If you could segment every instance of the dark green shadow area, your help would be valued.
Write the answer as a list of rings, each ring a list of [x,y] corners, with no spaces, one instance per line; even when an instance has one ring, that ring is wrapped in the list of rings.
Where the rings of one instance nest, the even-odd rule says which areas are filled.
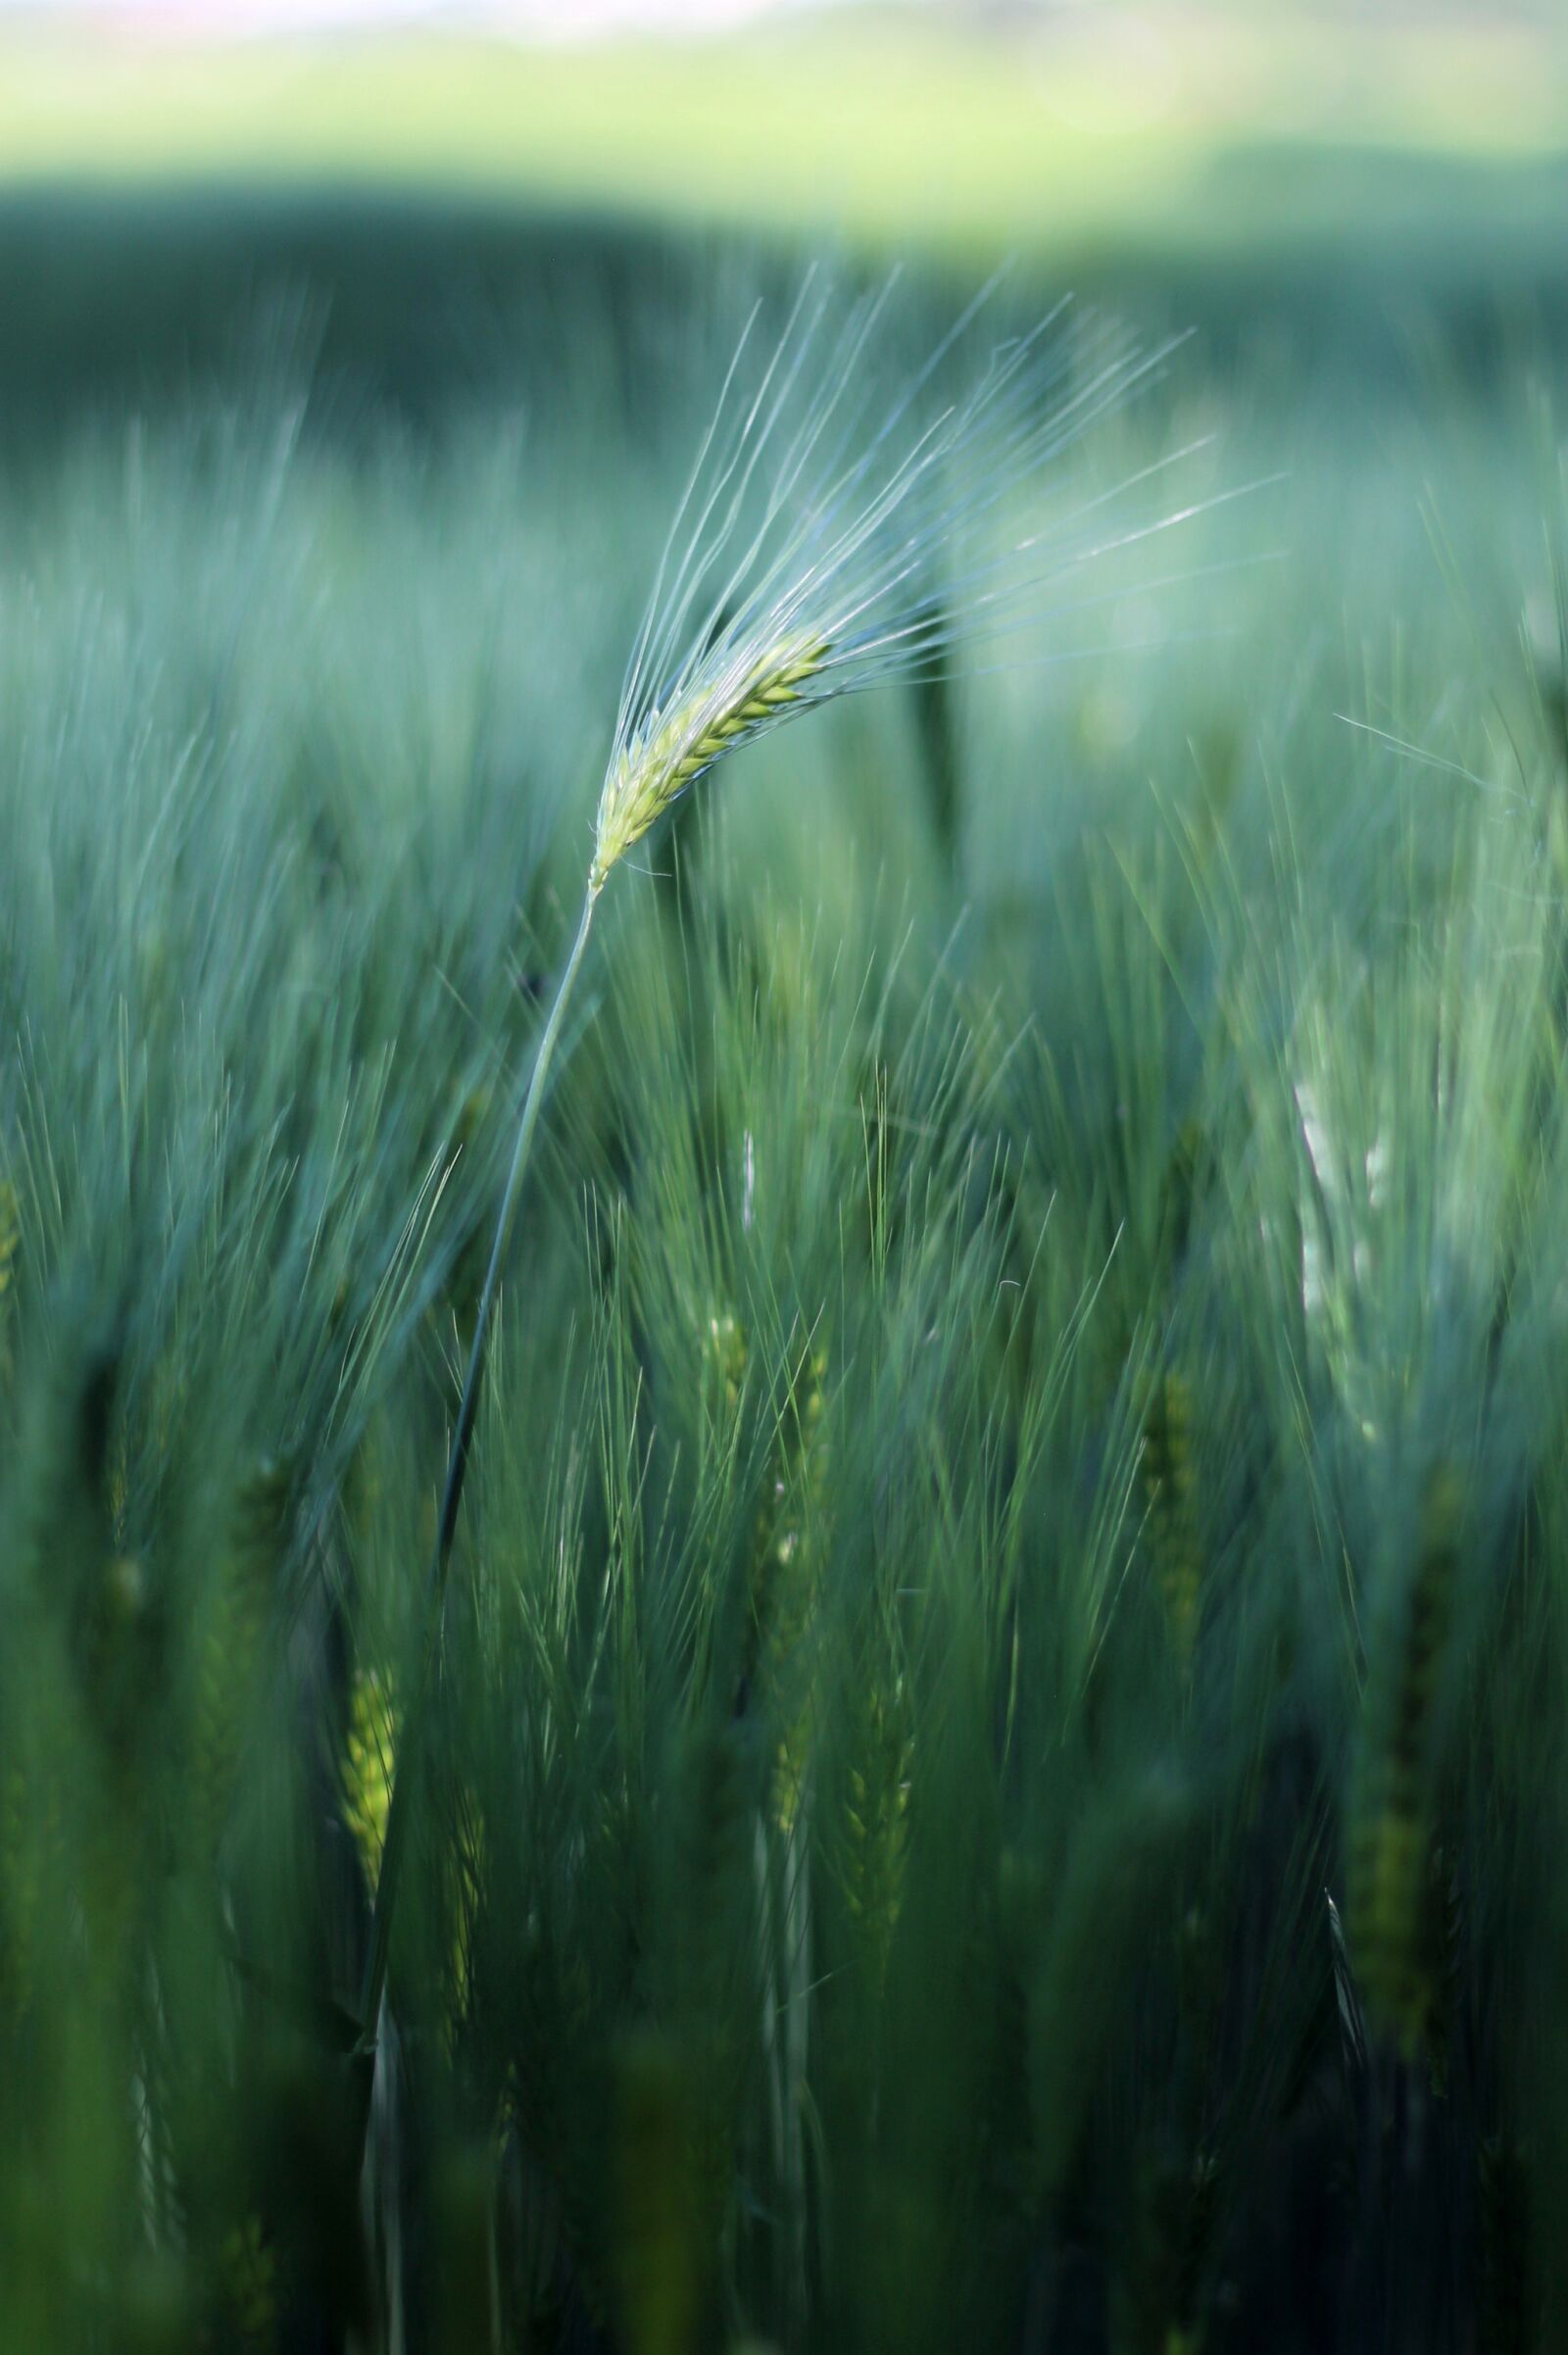
[[[257,322],[286,318],[310,341],[314,377],[351,417],[367,403],[427,423],[454,399],[505,387],[534,401],[572,396],[568,356],[588,325],[597,365],[616,354],[631,415],[646,339],[700,312],[726,264],[791,283],[805,248],[824,243],[804,227],[695,224],[503,198],[389,187],[187,181],[108,188],[62,181],[0,192],[0,420],[16,447],[96,411],[145,407],[253,365]],[[1291,364],[1388,367],[1398,357],[1409,317],[1442,318],[1459,349],[1483,362],[1523,324],[1538,338],[1568,311],[1568,158],[1513,164],[1306,146],[1231,149],[1198,172],[1178,204],[1137,232],[1062,242],[1045,221],[1018,221],[1012,258],[1022,295],[1065,288],[1195,328],[1218,357],[1240,342],[1274,344]],[[991,256],[915,251],[934,280],[970,281]],[[850,270],[885,268],[887,253],[849,243],[838,250]]]

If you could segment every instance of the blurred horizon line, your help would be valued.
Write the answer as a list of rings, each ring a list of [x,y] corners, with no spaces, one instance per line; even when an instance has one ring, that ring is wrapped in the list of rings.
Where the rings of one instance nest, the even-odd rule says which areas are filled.
[[[1348,36],[1474,35],[1485,26],[1501,36],[1546,29],[1554,21],[1553,0],[1377,0],[1359,8],[1345,0],[0,0],[0,29],[4,32],[225,46],[277,36],[332,39],[412,33],[521,41],[575,42],[630,33],[701,37],[744,30],[776,18],[833,17],[889,23],[903,18],[969,32],[1093,36],[1111,41],[1243,25],[1255,37],[1268,27],[1338,26]]]
[[[0,22],[6,28],[176,42],[188,39],[224,43],[278,35],[324,36],[394,34],[404,30],[472,37],[585,39],[635,31],[700,35],[743,28],[772,16],[864,9],[867,0],[0,0]],[[951,7],[951,0],[899,0],[899,13],[988,13]]]

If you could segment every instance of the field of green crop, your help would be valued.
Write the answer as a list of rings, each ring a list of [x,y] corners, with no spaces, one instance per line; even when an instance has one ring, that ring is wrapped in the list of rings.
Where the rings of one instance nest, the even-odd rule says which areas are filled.
[[[1552,293],[1499,322],[1483,289],[1441,303],[1244,291],[991,522],[1005,535],[1086,511],[1170,519],[1038,591],[1019,629],[727,753],[615,868],[565,1020],[509,1250],[443,1608],[429,1600],[442,1480],[519,1106],[582,895],[624,666],[754,283],[776,329],[794,262],[543,233],[505,345],[479,286],[445,289],[460,333],[415,399],[376,373],[401,310],[348,352],[310,287],[236,281],[162,342],[91,342],[12,206],[0,244],[49,365],[0,370],[0,2345],[34,2350],[559,2350],[561,2355],[1219,2355],[1551,2350],[1568,2334],[1568,496]],[[101,215],[71,229],[74,286],[136,279],[167,327],[189,219]],[[960,298],[934,280],[900,298],[871,367],[893,402]],[[1014,284],[969,332],[977,366],[1035,299]],[[1182,301],[1155,282],[1126,298],[1151,338]]]

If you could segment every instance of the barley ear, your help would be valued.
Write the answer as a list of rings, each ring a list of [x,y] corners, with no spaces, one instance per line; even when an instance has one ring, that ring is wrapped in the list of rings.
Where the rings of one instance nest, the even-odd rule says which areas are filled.
[[[345,1814],[372,1898],[378,1889],[385,1844],[399,1729],[399,1714],[391,1681],[373,1668],[356,1671],[342,1757],[342,1772]]]
[[[1348,1834],[1348,1869],[1347,1927],[1349,1948],[1372,2019],[1393,2036],[1408,2061],[1427,2036],[1437,1995],[1428,1939],[1433,1843],[1431,1724],[1459,1564],[1458,1542],[1465,1501],[1463,1483],[1450,1466],[1435,1469],[1424,1493],[1414,1572],[1370,1668]]]
[[[1191,1433],[1191,1389],[1184,1376],[1173,1369],[1164,1375],[1144,1425],[1143,1472],[1155,1575],[1173,1649],[1184,1679],[1191,1672],[1202,1599],[1202,1553],[1195,1504],[1195,1478]]]
[[[705,683],[699,676],[667,709],[654,711],[612,760],[601,798],[589,890],[597,896],[614,866],[706,769],[800,702],[804,685],[822,667],[829,649],[822,640],[805,634],[772,644],[738,666],[732,665]]]

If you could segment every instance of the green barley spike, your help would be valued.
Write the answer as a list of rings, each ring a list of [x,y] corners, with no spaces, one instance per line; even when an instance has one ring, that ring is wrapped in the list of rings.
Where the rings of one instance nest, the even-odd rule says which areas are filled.
[[[714,1307],[703,1321],[701,1335],[702,1375],[705,1404],[712,1424],[721,1428],[731,1422],[738,1411],[748,1364],[749,1349],[745,1330],[729,1307]]]
[[[1384,1649],[1371,1661],[1348,1838],[1347,1930],[1351,1957],[1371,2017],[1395,2037],[1408,2061],[1429,2032],[1437,1991],[1430,1948],[1432,1852],[1430,1725],[1445,1651],[1459,1558],[1458,1542],[1465,1500],[1463,1483],[1446,1465],[1432,1473],[1423,1500],[1415,1567],[1402,1607],[1384,1630]]]
[[[612,761],[602,795],[589,890],[597,895],[613,867],[672,805],[720,757],[800,700],[804,686],[821,669],[829,650],[819,637],[801,632],[790,638],[761,646],[739,664],[729,658],[705,677],[700,671],[679,702],[654,713]]]
[[[1185,1377],[1173,1369],[1164,1375],[1145,1422],[1142,1465],[1155,1573],[1173,1648],[1184,1675],[1190,1671],[1201,1605],[1202,1558],[1194,1504],[1195,1480],[1191,1435],[1191,1389]]]

